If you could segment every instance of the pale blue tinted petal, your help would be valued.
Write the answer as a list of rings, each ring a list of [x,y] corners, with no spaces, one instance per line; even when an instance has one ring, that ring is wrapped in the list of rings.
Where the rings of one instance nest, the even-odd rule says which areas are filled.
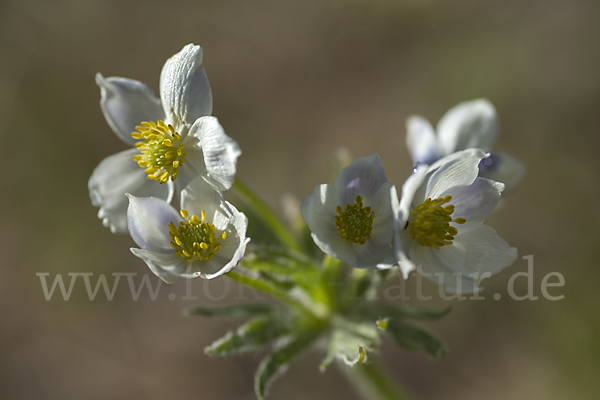
[[[324,184],[316,187],[314,192],[306,196],[303,200],[301,206],[301,212],[304,219],[311,231],[313,240],[321,250],[332,257],[352,263],[356,261],[355,255],[349,242],[342,239],[337,230],[335,223],[336,207],[341,205],[341,199],[337,191],[334,186]]]
[[[499,182],[493,181],[483,178],[478,178],[469,187],[458,196],[452,199],[450,203],[454,205],[455,210],[451,218],[456,218],[461,217],[470,222],[483,222],[490,215],[497,205],[501,194],[504,188],[504,184]]]
[[[170,284],[180,280],[187,267],[186,262],[172,251],[168,253],[164,252],[156,252],[134,248],[130,248],[131,252],[137,257],[144,261],[155,275],[165,282]]]
[[[129,195],[128,220],[128,227],[132,238],[142,249],[157,252],[174,252],[170,244],[169,228],[168,227],[172,221],[177,227],[182,219],[177,211],[163,200],[149,197],[141,198]]]
[[[229,190],[233,184],[235,177],[237,159],[242,153],[236,142],[226,134],[224,130],[215,117],[203,117],[196,120],[189,133],[189,138],[193,137],[197,139],[198,143],[202,150],[208,178],[215,186],[221,190]]]
[[[414,163],[431,164],[441,157],[438,149],[437,140],[434,129],[426,119],[420,116],[410,116],[406,123],[407,132],[406,139],[406,143]]]
[[[373,223],[373,228],[371,234],[371,239],[377,242],[386,243],[390,241],[393,229],[394,215],[393,215],[391,194],[393,186],[388,183],[383,183],[374,196],[365,199],[364,204],[366,206],[370,206],[375,213],[375,217]]]
[[[393,255],[392,248],[389,242],[383,242],[383,243],[372,240],[367,240],[365,244],[351,243],[351,246],[356,256],[356,262],[350,263],[353,267],[360,268],[366,268],[373,269],[377,268],[382,269],[386,269],[392,266],[395,262]]]
[[[477,100],[461,103],[448,111],[442,118],[438,124],[437,129],[439,144],[441,153],[447,155],[457,151],[469,148],[480,148],[485,150],[489,150],[495,141],[498,133],[498,127],[496,111],[493,105],[487,99],[479,99]]]
[[[359,158],[352,161],[351,165],[343,169],[340,173],[335,183],[335,187],[340,195],[343,203],[342,206],[355,203],[355,197],[359,195],[365,197],[371,197],[377,192],[382,184],[387,182],[387,178],[379,155],[375,153],[371,156]]]
[[[406,195],[404,187],[406,186],[407,198],[404,211],[402,211],[395,187],[390,188],[391,205],[394,217],[392,241],[391,240],[394,258],[400,268],[404,279],[407,279],[411,271],[415,270],[415,266],[410,260],[407,254],[411,239],[406,228],[405,230],[410,210],[410,203],[418,185],[417,179],[422,178],[409,178],[411,182],[403,184],[402,196]],[[415,169],[413,175],[417,174],[423,176],[427,168],[423,166]]]
[[[524,163],[511,154],[503,152],[492,152],[490,157],[481,161],[480,166],[480,176],[486,178],[496,181],[501,182],[505,184],[505,192],[508,192],[512,190],[519,184],[526,174],[527,169]]]
[[[212,114],[212,94],[208,80],[202,64],[203,52],[200,46],[188,44],[179,52],[166,61],[163,67],[160,78],[160,95],[165,113],[169,118],[169,122],[179,129],[180,123],[192,125],[197,118]]]
[[[448,195],[455,197],[471,185],[476,178],[479,172],[479,162],[485,155],[484,151],[477,149],[468,149],[450,155],[439,160],[431,166],[431,170],[435,171],[431,176],[427,184],[427,188],[425,194],[425,198],[435,199]]]
[[[129,193],[141,197],[152,196],[170,201],[173,194],[173,186],[170,182],[166,184],[160,184],[155,181],[147,179],[144,169],[139,167],[137,163],[133,160],[133,156],[140,153],[135,149],[131,149],[107,157],[97,166],[89,180],[88,185],[91,201],[94,206],[100,207],[98,215],[104,225],[110,228],[113,233],[127,233],[127,210],[129,202],[125,193]]]
[[[417,266],[419,272],[432,281],[441,283],[442,278],[446,291],[469,293],[478,291],[473,278],[481,279],[485,278],[487,274],[492,275],[513,264],[517,257],[517,249],[509,246],[504,240],[499,237],[494,229],[488,226],[477,223],[466,223],[458,228],[458,235],[456,235],[452,245],[447,245],[437,249],[415,245],[411,247],[411,257]]]
[[[115,77],[104,78],[99,72],[96,76],[96,82],[101,90],[101,96],[100,105],[107,122],[111,128],[123,141],[132,146],[137,142],[131,137],[131,133],[135,131],[137,126],[144,121],[156,121],[165,117],[164,113],[159,100],[149,88],[141,82],[125,78]]]
[[[415,206],[423,202],[425,193],[427,176],[430,170],[426,165],[416,165],[413,170],[413,172],[404,183],[402,187],[400,200],[396,207],[396,216],[405,222],[409,216],[414,203]]]

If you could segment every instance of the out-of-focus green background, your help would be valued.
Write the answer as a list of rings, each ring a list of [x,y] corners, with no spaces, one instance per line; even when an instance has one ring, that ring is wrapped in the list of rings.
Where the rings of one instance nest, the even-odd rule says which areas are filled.
[[[357,157],[380,153],[390,181],[400,187],[412,167],[404,143],[406,117],[417,112],[434,122],[458,102],[487,96],[497,108],[502,130],[495,149],[510,151],[528,164],[529,176],[508,198],[504,209],[487,220],[522,255],[534,254],[534,289],[539,301],[510,300],[506,285],[513,273],[527,270],[523,259],[486,282],[485,301],[455,301],[453,312],[442,321],[426,325],[446,340],[451,352],[438,363],[422,353],[407,353],[384,341],[382,362],[415,399],[596,399],[600,390],[600,268],[599,261],[600,135],[600,3],[596,0],[243,0],[168,1],[5,0],[0,3],[0,143],[3,176],[0,203],[0,399],[253,399],[252,377],[260,355],[209,360],[202,348],[234,326],[237,321],[183,318],[180,309],[195,304],[219,306],[240,301],[237,288],[219,300],[226,287],[223,278],[191,285],[196,301],[184,300],[186,284],[163,285],[155,302],[146,292],[133,301],[124,277],[111,302],[101,293],[90,302],[80,278],[67,302],[57,293],[46,302],[37,273],[64,274],[79,272],[105,273],[136,272],[136,285],[148,268],[128,252],[133,243],[128,236],[115,236],[102,226],[88,198],[87,181],[93,169],[104,157],[126,148],[108,127],[98,107],[99,91],[93,80],[95,72],[138,79],[157,91],[159,72],[165,60],[190,42],[202,45],[214,97],[214,114],[243,150],[237,175],[280,211],[281,196],[288,192],[300,199],[321,183],[332,181],[333,153],[342,145]],[[271,389],[271,399],[359,399],[338,370],[318,373],[319,352],[300,359]],[[567,281],[563,288],[550,288],[550,294],[566,296],[555,303],[541,298],[540,283],[548,272],[561,272]],[[426,286],[435,299],[421,305],[442,306],[433,284]],[[520,295],[527,290],[525,279],[518,278],[516,289]],[[406,286],[414,293],[415,277]]]

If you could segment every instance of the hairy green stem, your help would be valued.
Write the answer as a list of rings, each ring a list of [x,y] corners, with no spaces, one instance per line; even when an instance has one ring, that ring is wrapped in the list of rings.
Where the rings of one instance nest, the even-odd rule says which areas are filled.
[[[301,250],[297,240],[293,237],[285,226],[265,204],[258,197],[254,192],[236,178],[233,187],[238,193],[244,197],[262,219],[269,228],[283,244],[292,249],[297,251]]]
[[[364,364],[357,365],[353,368],[349,368],[343,365],[339,365],[346,373],[349,379],[363,396],[367,400],[409,400],[410,398],[399,388],[397,384],[377,362],[371,360]]]
[[[271,286],[263,281],[253,278],[249,276],[231,271],[224,275],[238,283],[248,287],[268,294],[284,302],[302,310],[312,313],[306,306],[290,296],[286,293]]]
[[[329,301],[330,308],[333,310],[337,309],[339,287],[343,285],[343,281],[340,279],[341,271],[341,267],[343,262],[328,255],[325,255],[322,262],[322,284]]]

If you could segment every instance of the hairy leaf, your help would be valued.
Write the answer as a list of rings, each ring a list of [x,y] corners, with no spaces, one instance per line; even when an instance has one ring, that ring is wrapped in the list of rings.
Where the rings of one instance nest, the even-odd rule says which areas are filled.
[[[407,350],[411,351],[423,349],[432,356],[437,359],[438,359],[444,356],[446,352],[446,347],[443,342],[425,330],[421,328],[401,320],[388,320],[387,332],[389,332],[397,345]]]
[[[301,334],[293,338],[287,343],[268,356],[260,363],[255,376],[255,393],[259,400],[264,400],[269,385],[277,375],[283,372],[288,365],[293,359],[309,349],[310,345],[317,339],[320,331],[309,331]]]
[[[286,325],[277,318],[270,316],[263,316],[252,320],[238,328],[236,332],[230,332],[222,338],[218,340],[204,350],[207,355],[214,356],[226,356],[256,350],[265,345],[288,333],[289,331]]]
[[[191,307],[184,309],[184,314],[189,315],[194,315],[212,317],[236,317],[251,316],[272,313],[276,308],[276,306],[265,304],[247,304],[241,305],[227,307],[215,308]]]
[[[341,359],[347,366],[353,366],[359,363],[364,363],[367,359],[367,351],[379,346],[380,342],[380,332],[375,323],[367,322],[356,322],[344,320],[345,321],[337,321],[336,325],[333,329],[329,338],[329,342],[325,357],[319,367],[321,370],[325,370],[330,363],[336,358]]]

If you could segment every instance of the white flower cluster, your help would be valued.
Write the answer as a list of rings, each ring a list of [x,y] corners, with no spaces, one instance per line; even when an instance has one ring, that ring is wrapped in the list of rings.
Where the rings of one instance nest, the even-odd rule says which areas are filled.
[[[506,153],[486,153],[497,136],[497,125],[495,109],[486,99],[459,104],[447,113],[439,123],[437,136],[428,122],[420,116],[409,117],[407,124],[407,144],[415,165],[413,172],[403,185],[400,200],[394,186],[389,184],[380,158],[377,154],[357,159],[340,173],[334,185],[320,185],[302,202],[302,215],[311,229],[314,242],[326,253],[359,268],[388,269],[398,264],[405,279],[414,269],[432,281],[442,283],[448,292],[473,292],[478,290],[477,281],[497,272],[513,263],[517,257],[517,251],[500,238],[494,229],[482,224],[495,208],[506,185],[513,187],[524,177],[525,169],[521,162]]]
[[[320,185],[302,201],[301,212],[312,233],[315,244],[325,253],[358,268],[388,269],[398,265],[405,278],[415,269],[430,279],[444,283],[448,291],[477,291],[476,279],[486,273],[492,274],[514,263],[517,253],[489,227],[482,224],[494,209],[505,186],[515,186],[526,171],[517,159],[505,153],[488,153],[498,131],[495,108],[485,99],[459,104],[441,119],[436,132],[423,117],[413,116],[407,122],[407,144],[415,165],[413,173],[402,186],[401,197],[388,181],[379,154],[356,159],[340,173],[334,185]],[[96,76],[101,92],[101,108],[108,123],[117,136],[134,148],[109,156],[95,169],[88,183],[92,203],[100,208],[98,216],[115,233],[128,231],[140,248],[132,249],[133,254],[142,259],[156,275],[167,282],[196,277],[210,279],[228,272],[241,261],[248,241],[246,216],[223,198],[222,191],[232,188],[240,150],[235,141],[228,136],[212,113],[212,94],[202,63],[202,48],[189,44],[165,63],[160,78],[160,99],[143,83],[125,78]],[[176,193],[182,207],[179,213],[169,204]]]
[[[144,83],[126,78],[95,76],[101,91],[101,108],[108,123],[117,136],[134,148],[106,157],[94,171],[88,183],[92,203],[100,208],[98,216],[113,233],[129,232],[141,249],[132,249],[133,254],[145,261],[152,271],[163,280],[170,283],[182,278],[212,278],[232,270],[242,258],[249,240],[246,236],[247,217],[225,200],[221,192],[230,188],[234,181],[237,159],[242,153],[234,140],[227,136],[216,118],[212,116],[212,94],[202,63],[203,52],[200,46],[189,44],[165,63],[160,76],[160,100]],[[181,209],[179,213],[169,205],[175,193],[181,198]]]

